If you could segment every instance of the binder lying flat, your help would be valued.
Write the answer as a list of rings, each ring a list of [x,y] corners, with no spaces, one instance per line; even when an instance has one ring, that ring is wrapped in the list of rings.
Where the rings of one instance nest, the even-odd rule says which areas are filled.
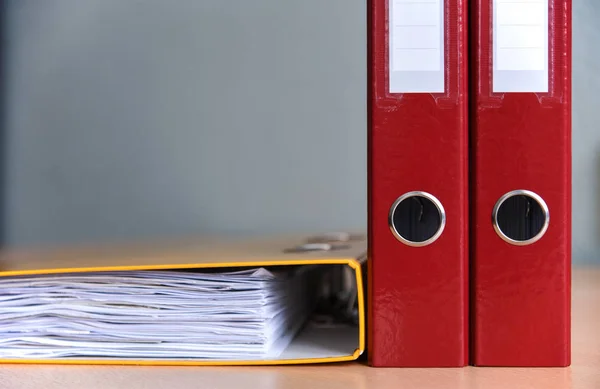
[[[372,366],[409,367],[458,367],[467,364],[468,320],[468,200],[467,2],[463,0],[370,0],[369,5],[369,232],[369,359]]]
[[[481,366],[566,366],[570,364],[571,171],[571,0],[474,0],[473,4],[473,109],[472,113],[473,179],[472,259],[473,263],[473,364]]]
[[[366,243],[360,235],[336,236],[323,234],[323,237],[291,237],[239,240],[214,238],[156,244],[151,246],[5,252],[0,255],[0,363],[91,364],[180,365],[236,365],[317,363],[355,360],[363,351],[365,330],[362,268],[365,262]]]

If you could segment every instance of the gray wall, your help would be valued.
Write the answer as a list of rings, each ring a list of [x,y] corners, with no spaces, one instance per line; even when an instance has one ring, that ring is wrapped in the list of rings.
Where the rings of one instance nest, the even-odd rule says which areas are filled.
[[[573,5],[573,164],[573,255],[575,261],[600,264],[600,51],[598,51],[600,39],[600,2],[596,0],[574,0]]]
[[[204,232],[248,233],[363,228],[366,220],[366,0],[233,0],[226,2],[215,0],[11,0],[7,2],[5,112],[7,167],[5,238],[9,245],[102,241]],[[573,249],[576,262],[600,262],[600,113],[600,55],[598,51],[600,4],[597,0],[578,0],[574,2],[573,29]]]
[[[5,50],[7,80],[5,128],[7,132],[6,244],[17,245],[98,241],[211,232],[240,234],[358,228],[366,226],[366,31],[365,0],[232,0],[225,2],[218,0],[6,0],[7,46]]]

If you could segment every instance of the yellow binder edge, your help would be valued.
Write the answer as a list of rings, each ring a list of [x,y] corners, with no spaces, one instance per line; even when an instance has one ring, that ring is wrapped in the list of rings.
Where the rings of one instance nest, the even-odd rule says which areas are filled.
[[[31,364],[74,365],[128,365],[151,366],[218,366],[281,365],[326,363],[352,361],[357,359],[365,350],[365,322],[364,289],[362,278],[361,259],[315,259],[275,261],[235,262],[193,264],[117,266],[103,267],[95,267],[29,270],[0,272],[0,276],[14,276],[48,274],[86,272],[109,271],[156,270],[193,269],[199,268],[234,267],[279,266],[308,265],[320,265],[345,264],[350,266],[355,271],[358,299],[359,331],[359,346],[352,355],[331,357],[281,360],[256,360],[222,361],[160,360],[86,359],[71,359],[67,360],[55,359],[6,359],[0,358],[0,364]]]

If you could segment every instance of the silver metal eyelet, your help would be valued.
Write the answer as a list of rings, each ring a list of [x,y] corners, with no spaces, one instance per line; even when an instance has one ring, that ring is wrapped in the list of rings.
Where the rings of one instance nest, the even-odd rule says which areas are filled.
[[[492,214],[492,225],[497,234],[501,239],[510,244],[520,246],[530,245],[540,240],[544,235],[549,227],[550,219],[550,214],[548,206],[541,196],[529,190],[515,190],[505,194],[498,200],[493,209]],[[514,239],[507,235],[502,229],[499,222],[499,214],[504,203],[509,199],[516,196],[525,196],[535,201],[539,206],[544,217],[544,221],[539,231],[531,238],[523,240]]]
[[[409,246],[416,247],[421,247],[429,245],[436,241],[443,233],[446,223],[446,213],[442,204],[436,197],[429,193],[421,191],[413,191],[404,194],[397,198],[391,207],[388,216],[388,223],[390,230],[396,239]],[[412,198],[429,200],[436,207],[439,216],[438,227],[433,235],[422,241],[417,241],[411,240],[401,234],[396,227],[394,219],[395,213],[399,205],[403,202]]]

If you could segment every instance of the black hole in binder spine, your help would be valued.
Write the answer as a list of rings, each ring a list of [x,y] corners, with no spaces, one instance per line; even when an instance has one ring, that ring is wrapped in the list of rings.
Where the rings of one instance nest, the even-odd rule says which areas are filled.
[[[442,216],[438,208],[433,201],[423,196],[414,195],[403,200],[398,204],[393,212],[392,219],[393,227],[400,236],[408,241],[416,243],[423,243],[434,237],[438,232],[442,225]]]
[[[526,195],[515,195],[506,199],[500,206],[497,211],[496,220],[498,227],[505,236],[515,241],[521,242],[530,240],[536,237],[543,229],[547,219],[547,214],[539,203],[533,198]]]

